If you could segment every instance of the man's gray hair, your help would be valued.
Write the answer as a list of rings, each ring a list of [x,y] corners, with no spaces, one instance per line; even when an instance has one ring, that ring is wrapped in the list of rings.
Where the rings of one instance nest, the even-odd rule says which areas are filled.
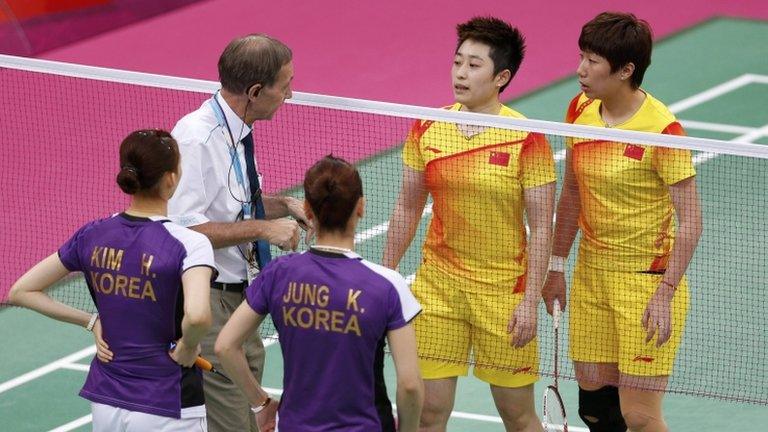
[[[264,88],[273,85],[281,68],[292,60],[292,52],[287,46],[278,40],[263,34],[252,34],[231,41],[221,54],[218,64],[219,80],[223,88],[232,93],[244,93],[255,84],[261,84]]]

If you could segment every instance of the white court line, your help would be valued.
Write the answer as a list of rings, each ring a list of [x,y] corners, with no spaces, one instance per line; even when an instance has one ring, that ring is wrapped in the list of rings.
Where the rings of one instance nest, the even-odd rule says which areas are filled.
[[[690,120],[679,120],[682,125],[685,129],[701,130],[719,132],[739,134],[746,134],[755,130],[755,128],[736,125],[694,121]]]
[[[50,432],[67,432],[88,424],[92,422],[92,413],[82,417],[63,425],[49,431]]]
[[[96,351],[95,344],[79,351],[64,357],[39,368],[24,374],[18,377],[0,384],[0,393],[4,392],[38,378],[59,369],[64,369],[85,371],[89,371],[89,365],[80,364],[75,362],[86,357],[95,355]],[[269,338],[262,342],[265,348],[276,343],[277,339]]]
[[[388,232],[389,223],[390,222],[386,221],[355,235],[355,243],[358,244],[384,233]],[[428,203],[425,207],[421,217],[424,217],[432,213],[432,203]]]
[[[673,113],[677,113],[712,100],[725,94],[733,91],[739,88],[753,83],[768,84],[768,76],[757,75],[753,74],[745,74],[736,78],[684,99],[668,106]]]
[[[497,416],[476,414],[458,411],[453,411],[450,417],[479,421],[495,423],[502,423],[501,418]],[[92,422],[92,416],[90,414],[79,418],[66,424],[51,430],[48,432],[67,432]],[[278,396],[282,395],[283,389],[264,387],[264,390],[271,395]],[[576,432],[588,432],[589,429],[577,427],[569,427],[569,430]],[[79,365],[84,366],[84,370],[88,371],[88,365]],[[396,409],[396,405],[394,403],[392,408]]]
[[[92,355],[96,353],[96,347],[93,345],[43,366],[32,371],[0,384],[0,394],[11,389],[40,377],[78,360],[84,357]]]
[[[71,363],[61,366],[62,369],[67,369],[79,371],[83,371],[87,372],[90,368],[89,364],[74,363]]]
[[[738,142],[746,142],[748,143],[753,141],[764,136],[768,136],[768,125],[762,126],[764,127],[754,129],[746,134],[739,136],[729,141]],[[693,158],[693,164],[698,165],[721,155],[720,154],[714,153],[704,152],[696,154]]]
[[[768,84],[768,75],[750,74],[746,74],[749,76],[753,83],[766,84]]]
[[[732,141],[736,141],[750,143],[757,139],[762,137],[768,135],[768,125],[764,125],[763,127],[756,129],[745,134],[732,140]]]
[[[458,411],[452,411],[451,417],[465,419],[502,424],[501,418],[497,416],[477,414]],[[265,387],[264,390],[271,395],[278,396],[282,395],[283,391],[282,389]],[[573,426],[569,426],[569,431],[574,432],[590,432],[587,428]],[[396,404],[393,404],[393,409],[397,409]]]

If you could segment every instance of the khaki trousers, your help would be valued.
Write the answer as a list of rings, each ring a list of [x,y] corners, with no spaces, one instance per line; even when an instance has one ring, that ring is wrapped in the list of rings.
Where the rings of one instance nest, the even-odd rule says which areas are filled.
[[[250,409],[250,405],[240,390],[234,383],[230,383],[216,374],[204,372],[204,390],[209,432],[221,432],[242,431],[259,432],[255,422],[255,418]],[[209,360],[219,370],[224,370],[214,352],[214,345],[219,333],[231,315],[240,305],[244,300],[244,293],[228,292],[211,288],[211,305],[213,321],[211,329],[201,342],[202,356]],[[247,338],[243,347],[251,371],[260,383],[262,380],[265,352],[262,341],[257,331]]]

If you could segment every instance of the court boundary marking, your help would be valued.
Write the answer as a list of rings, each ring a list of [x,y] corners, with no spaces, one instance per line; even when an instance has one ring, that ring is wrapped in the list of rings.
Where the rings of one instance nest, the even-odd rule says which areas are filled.
[[[668,106],[670,110],[675,114],[705,103],[750,84],[763,84],[768,85],[768,75],[750,74],[748,73],[683,99]],[[0,384],[0,394],[58,370],[73,370],[84,371],[88,369],[88,365],[79,364],[75,361],[96,354],[96,346],[92,345],[33,370],[18,376]],[[686,120],[680,120],[681,124],[690,129],[742,134],[729,141],[748,143],[768,135],[768,124],[760,127],[753,127]],[[388,232],[389,220],[365,230],[355,236],[355,243],[359,244]],[[92,422],[92,415],[88,414],[51,430],[48,432],[67,432]],[[500,417],[454,411],[450,417],[489,422],[501,423]],[[694,158],[694,164],[700,164],[720,156],[721,153],[700,152]],[[555,153],[555,160],[559,162],[565,159],[565,149]],[[432,207],[429,203],[421,216],[425,217],[432,213]],[[584,428],[572,426],[568,429],[575,432],[589,432]],[[268,392],[276,394],[282,390],[271,388],[265,388]],[[273,344],[275,340],[266,340],[264,344],[265,348]],[[416,277],[414,273],[405,278],[410,283]],[[0,60],[7,56],[0,55]]]

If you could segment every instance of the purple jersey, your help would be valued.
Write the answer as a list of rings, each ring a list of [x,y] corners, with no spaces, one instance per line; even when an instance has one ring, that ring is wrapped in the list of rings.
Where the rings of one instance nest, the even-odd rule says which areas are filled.
[[[268,265],[246,290],[247,301],[256,313],[271,316],[278,333],[284,361],[284,390],[279,410],[279,431],[284,432],[304,431],[309,432],[338,430],[351,431],[380,431],[381,427],[374,403],[374,357],[378,341],[389,331],[403,327],[422,310],[401,275],[394,271],[367,261],[353,253],[340,254],[311,249],[307,252],[280,257]]]
[[[195,368],[184,368],[175,363],[168,354],[170,343],[180,338],[184,299],[181,283],[182,274],[188,269],[197,266],[208,266],[215,269],[211,244],[205,236],[160,218],[136,218],[123,213],[87,224],[78,230],[59,250],[59,256],[66,269],[83,272],[92,297],[99,312],[104,337],[114,355],[113,361],[106,363],[93,359],[81,396],[91,401],[125,409],[174,418],[200,416],[204,402],[201,372]]]

